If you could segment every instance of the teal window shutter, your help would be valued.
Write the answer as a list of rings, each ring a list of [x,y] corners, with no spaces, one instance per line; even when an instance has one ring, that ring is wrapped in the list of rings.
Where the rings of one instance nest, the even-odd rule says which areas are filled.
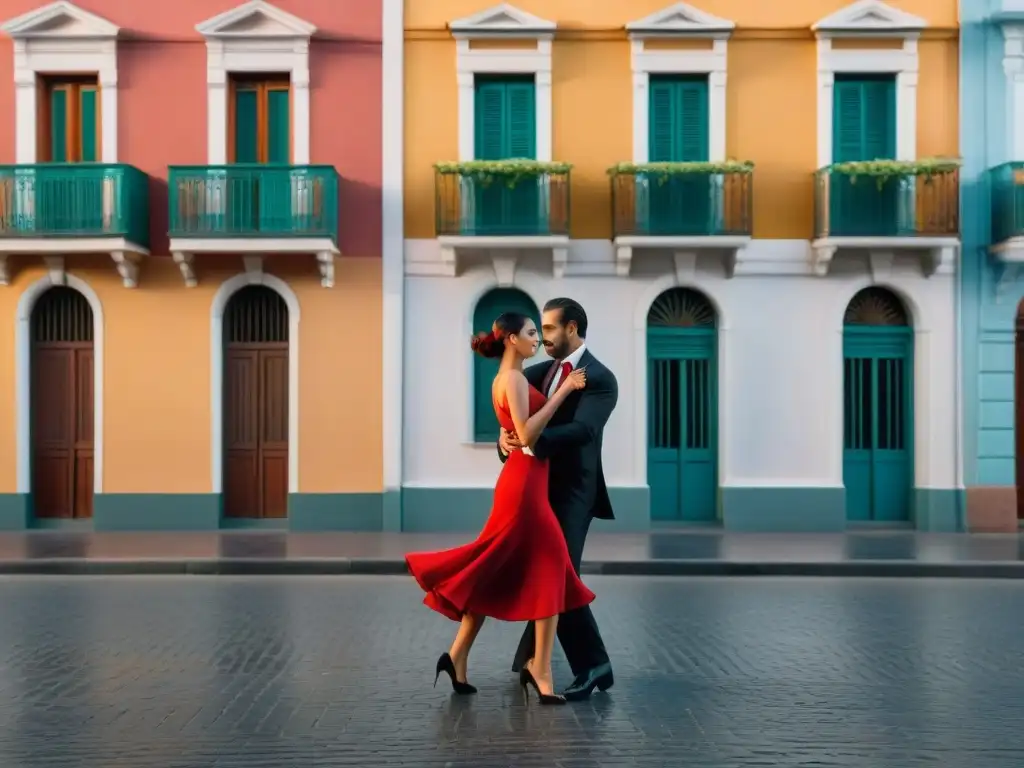
[[[95,88],[83,87],[80,91],[80,131],[81,161],[88,162],[94,162],[98,159],[97,144],[97,92]]]
[[[478,76],[475,85],[475,157],[479,160],[536,159],[536,89],[532,76]],[[486,186],[474,180],[475,215],[470,234],[541,234],[538,183],[529,179],[520,181],[513,189],[502,183],[493,183]],[[545,215],[542,222],[548,223]]]
[[[872,76],[868,75],[836,75],[833,90],[833,162],[845,162],[881,159],[893,159],[896,154],[896,114],[895,75]]]
[[[235,93],[235,124],[234,128],[235,154],[235,163],[253,163],[258,162],[258,92],[254,89],[237,89]]]
[[[708,80],[706,76],[674,75],[651,75],[649,87],[649,132],[648,161],[653,162],[706,162],[709,158]]]
[[[50,161],[55,162],[67,162],[67,130],[68,108],[67,97],[69,92],[65,87],[52,89],[50,96]]]
[[[285,89],[272,89],[267,92],[268,126],[268,146],[267,151],[268,163],[290,164],[289,91]]]
[[[894,158],[896,154],[896,100],[894,75],[836,75],[833,88],[833,138],[832,163]],[[847,175],[831,174],[829,180],[829,230],[833,235],[850,236],[894,236],[898,234],[900,218],[900,190],[902,182],[898,179],[888,179],[880,187],[873,183],[854,184]]]
[[[499,426],[492,401],[492,385],[499,366],[498,360],[484,358],[472,352],[474,360],[474,437],[476,442],[489,442],[497,439],[499,432]],[[516,289],[498,288],[490,291],[479,300],[474,312],[473,325],[473,333],[490,332],[495,319],[504,312],[518,312],[533,318],[539,329],[540,324],[539,313],[535,304],[525,293]]]
[[[648,137],[648,162],[708,162],[709,156],[708,78],[702,75],[651,75],[649,84]],[[714,201],[718,199],[711,176],[701,175],[678,175],[643,181],[637,192],[644,197],[638,202],[638,230],[651,235],[705,235],[714,230]]]

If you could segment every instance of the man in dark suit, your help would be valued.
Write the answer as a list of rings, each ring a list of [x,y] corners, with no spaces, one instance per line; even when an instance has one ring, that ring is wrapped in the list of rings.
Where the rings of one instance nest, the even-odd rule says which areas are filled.
[[[588,529],[593,518],[614,519],[603,472],[601,452],[604,427],[616,404],[618,392],[615,376],[586,349],[587,317],[583,307],[571,298],[555,298],[545,304],[542,319],[543,342],[553,362],[549,365],[540,364],[524,369],[528,382],[549,396],[574,368],[586,367],[587,387],[570,395],[553,417],[534,445],[533,452],[539,458],[549,460],[549,499],[564,534],[571,560],[578,575]],[[575,677],[574,681],[563,693],[570,700],[586,699],[597,688],[603,691],[611,687],[614,681],[610,660],[589,605],[559,616],[557,635]],[[531,622],[525,631],[514,659],[513,670],[518,671],[532,656],[534,648],[534,626]],[[499,455],[503,463],[511,451],[523,448],[515,435],[502,430],[498,446]]]

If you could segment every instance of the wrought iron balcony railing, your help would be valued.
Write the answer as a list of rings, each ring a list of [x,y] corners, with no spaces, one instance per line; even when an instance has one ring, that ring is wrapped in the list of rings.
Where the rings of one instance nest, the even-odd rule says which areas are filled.
[[[815,237],[955,237],[959,235],[959,170],[943,170],[928,174],[912,174],[884,176],[853,176],[825,167],[815,173]]]
[[[568,236],[570,219],[570,172],[522,176],[507,180],[498,175],[487,177],[480,174],[436,171],[435,176],[435,195],[436,229],[438,236]]]
[[[753,176],[751,171],[735,172],[692,172],[664,174],[640,171],[635,173],[615,173],[611,178],[614,236],[678,237],[683,236],[751,236],[752,226]]]
[[[321,165],[236,164],[217,166],[174,166],[169,169],[169,235],[173,238],[328,238],[338,243],[338,175],[334,167]]]
[[[123,164],[83,163],[40,163],[0,166],[0,238],[88,238],[121,237],[132,243],[145,247],[149,246],[149,180],[147,175],[137,168]]]

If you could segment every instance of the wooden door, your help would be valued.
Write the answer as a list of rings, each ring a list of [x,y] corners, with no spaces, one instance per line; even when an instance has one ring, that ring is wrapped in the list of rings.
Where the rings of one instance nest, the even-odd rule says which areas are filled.
[[[693,523],[712,523],[718,519],[716,326],[714,309],[703,295],[688,289],[674,289],[661,295],[652,306],[648,318],[647,348],[648,364],[648,482],[650,489],[652,519]]]
[[[94,360],[92,311],[84,297],[72,288],[56,287],[47,291],[37,302],[32,315],[32,357],[31,368],[32,488],[34,516],[44,519],[92,518],[94,448]]]
[[[229,303],[224,317],[225,359],[224,384],[224,508],[225,516],[236,518],[284,518],[287,514],[288,474],[288,381],[289,355],[287,306],[277,293],[263,286],[250,286],[236,293]]]
[[[1015,476],[1018,519],[1024,520],[1024,303],[1023,301],[1017,313],[1015,335]]]

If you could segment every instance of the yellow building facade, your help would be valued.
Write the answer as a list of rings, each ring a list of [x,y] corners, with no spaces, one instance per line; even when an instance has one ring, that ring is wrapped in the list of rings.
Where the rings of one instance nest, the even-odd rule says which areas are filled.
[[[953,274],[958,256],[958,33],[956,0],[794,0],[771,4],[731,0],[603,2],[523,0],[491,7],[473,0],[405,2],[404,101],[405,369],[418,372],[403,401],[403,521],[408,529],[471,528],[483,519],[498,467],[486,415],[486,375],[464,341],[503,309],[537,312],[549,297],[571,295],[590,312],[589,349],[619,377],[619,402],[605,432],[604,462],[620,528],[645,528],[653,521],[705,522],[749,530],[837,530],[858,521],[909,521],[931,531],[955,527],[960,508]],[[490,171],[464,163],[536,160],[526,192],[488,190]],[[647,163],[705,163],[700,176],[658,177]],[[875,158],[889,162],[881,177],[856,185],[856,171]],[[896,352],[874,345],[874,325]],[[503,135],[487,112],[506,114]],[[456,403],[450,411],[430,407],[441,401]]]

